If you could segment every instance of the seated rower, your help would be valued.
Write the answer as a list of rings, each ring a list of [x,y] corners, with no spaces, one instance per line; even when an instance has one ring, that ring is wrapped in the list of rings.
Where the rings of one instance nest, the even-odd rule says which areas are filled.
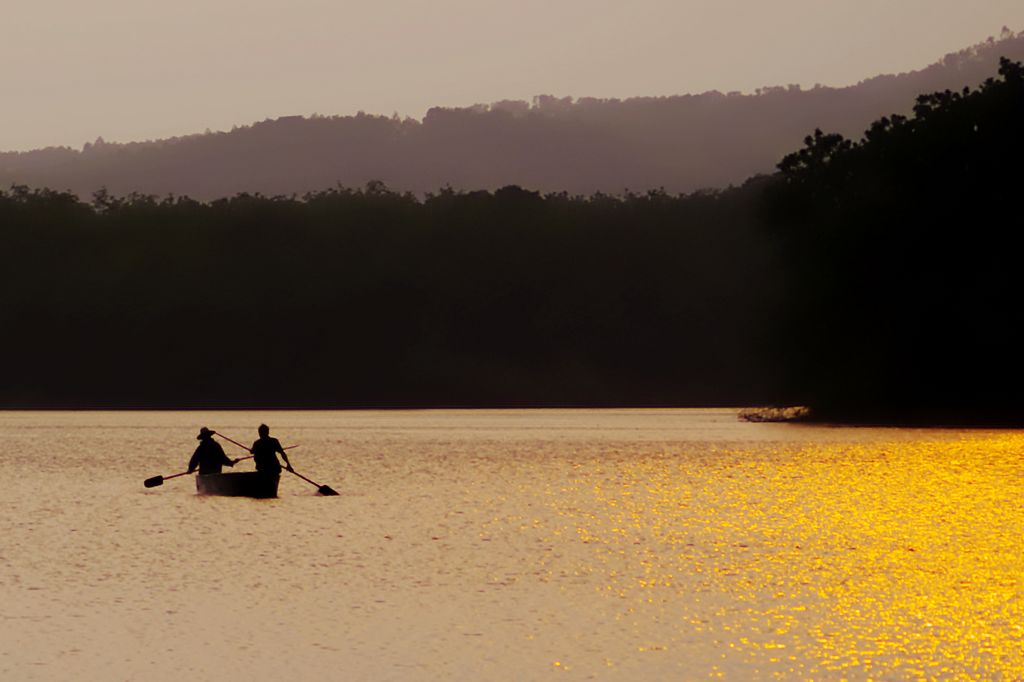
[[[254,459],[256,470],[261,472],[279,475],[281,467],[276,454],[281,455],[288,470],[293,471],[287,456],[278,439],[269,437],[269,427],[265,424],[261,424],[258,428],[259,439],[255,441],[250,449]]]
[[[199,474],[220,474],[223,466],[233,466],[238,460],[233,460],[227,457],[222,447],[213,438],[215,432],[204,426],[196,437],[200,442],[189,462],[188,473],[192,473],[198,467]]]

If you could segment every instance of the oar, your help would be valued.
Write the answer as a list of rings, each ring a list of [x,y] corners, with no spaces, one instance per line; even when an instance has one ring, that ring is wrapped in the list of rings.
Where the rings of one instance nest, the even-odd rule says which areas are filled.
[[[250,448],[218,432],[214,432],[214,434],[219,436],[241,448],[251,452]],[[298,446],[289,446],[289,448],[282,448],[287,449],[293,448]],[[246,457],[241,459],[247,459]]]
[[[320,495],[327,496],[337,496],[340,494],[327,485],[320,485],[290,468],[286,469],[303,480],[317,487]]]
[[[167,476],[155,476],[145,480],[143,485],[147,488],[157,487],[163,484],[167,480],[193,473],[195,472],[187,471],[176,474]],[[250,456],[239,458],[236,462],[252,458],[252,455],[248,455]],[[298,445],[294,445],[282,449],[293,449],[298,447]]]
[[[255,456],[251,455],[247,455],[249,456],[242,457],[234,460],[234,464],[245,460],[251,459]],[[288,450],[293,449],[299,447],[299,445],[292,445],[281,448],[284,450]]]
[[[162,485],[167,480],[181,476],[187,475],[194,472],[188,471],[168,476],[157,476],[144,480],[144,487],[149,488],[156,487]]]
[[[285,469],[307,482],[317,487],[320,495],[327,496],[337,496],[340,494],[327,485],[322,485],[318,484],[295,471],[291,468]],[[230,442],[248,451],[249,451],[249,448],[234,440],[220,433],[215,433]],[[290,446],[282,449],[286,450],[299,446]]]
[[[218,432],[214,432],[214,434],[219,436],[232,443],[246,450],[247,451],[251,451],[248,447]],[[284,450],[296,449],[300,445],[296,444],[296,445],[287,446],[282,448]],[[254,456],[250,454],[249,456],[240,458],[235,462],[240,461],[252,458]]]
[[[216,431],[213,431],[214,435],[218,435],[222,438],[228,442],[232,442],[240,447],[243,451],[251,452],[248,447],[237,440],[232,440],[223,434]],[[298,445],[290,445],[287,447],[282,447],[282,450],[295,450]],[[248,460],[252,455],[248,457],[244,457],[239,460],[240,463],[243,460]]]

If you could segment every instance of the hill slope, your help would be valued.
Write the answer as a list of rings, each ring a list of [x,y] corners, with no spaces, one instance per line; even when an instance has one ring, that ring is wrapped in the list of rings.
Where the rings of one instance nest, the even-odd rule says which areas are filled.
[[[70,190],[85,196],[104,186],[112,193],[180,194],[206,200],[250,191],[272,195],[302,193],[338,185],[361,186],[374,179],[400,191],[429,192],[447,185],[460,189],[492,189],[511,184],[542,191],[614,193],[662,187],[671,192],[690,192],[703,187],[722,187],[768,171],[811,130],[819,128],[857,138],[876,117],[895,112],[910,113],[916,94],[975,86],[997,69],[1000,56],[1024,60],[1024,34],[1004,31],[1001,37],[948,56],[921,71],[876,77],[847,88],[816,87],[807,91],[794,86],[762,89],[751,95],[715,92],[669,97],[612,100],[536,97],[533,103],[507,101],[461,109],[430,109],[422,121],[366,115],[339,117],[286,117],[232,130],[151,142],[112,144],[100,140],[81,149],[53,148],[22,153],[0,153],[0,186],[19,184]]]

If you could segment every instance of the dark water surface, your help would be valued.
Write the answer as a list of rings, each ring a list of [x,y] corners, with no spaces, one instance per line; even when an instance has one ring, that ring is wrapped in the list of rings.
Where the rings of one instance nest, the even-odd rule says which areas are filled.
[[[0,500],[0,680],[340,679],[363,680],[454,679],[1024,679],[1024,432],[833,428],[743,423],[729,410],[543,410],[537,411],[0,413],[6,488]],[[145,490],[143,479],[183,471],[203,424],[245,443],[265,420],[284,444],[301,444],[292,457],[297,470],[341,493],[321,499],[313,486],[286,474],[276,501],[199,497],[187,476]]]

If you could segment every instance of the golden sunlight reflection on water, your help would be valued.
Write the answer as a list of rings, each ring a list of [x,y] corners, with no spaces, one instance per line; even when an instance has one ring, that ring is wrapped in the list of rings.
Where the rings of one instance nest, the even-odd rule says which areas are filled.
[[[690,679],[1024,679],[1022,576],[1024,434],[1016,431],[928,431],[818,428],[738,422],[732,411],[649,410],[460,412],[110,413],[0,413],[8,488],[2,499],[0,573],[0,679],[258,679]],[[339,490],[339,498],[320,498],[298,479],[284,479],[278,501],[198,498],[188,478],[145,491],[143,478],[182,470],[200,424],[243,436],[266,419],[284,443],[302,443],[292,457],[298,470]]]
[[[789,677],[839,678],[944,677],[1024,679],[1021,585],[1024,566],[1019,549],[1024,523],[1018,502],[1021,498],[1021,436],[1015,435],[947,442],[922,441],[727,450],[706,458],[644,459],[622,464],[622,475],[608,485],[586,471],[551,497],[574,502],[563,511],[579,540],[593,548],[575,574],[602,573],[602,592],[623,602],[618,617],[645,624],[669,622],[674,614],[688,622],[687,645],[723,647],[722,665],[710,666],[709,672],[735,668],[738,660],[758,671]],[[652,628],[648,650],[677,648],[679,631]],[[578,499],[583,494],[593,501],[589,511],[581,514]]]

